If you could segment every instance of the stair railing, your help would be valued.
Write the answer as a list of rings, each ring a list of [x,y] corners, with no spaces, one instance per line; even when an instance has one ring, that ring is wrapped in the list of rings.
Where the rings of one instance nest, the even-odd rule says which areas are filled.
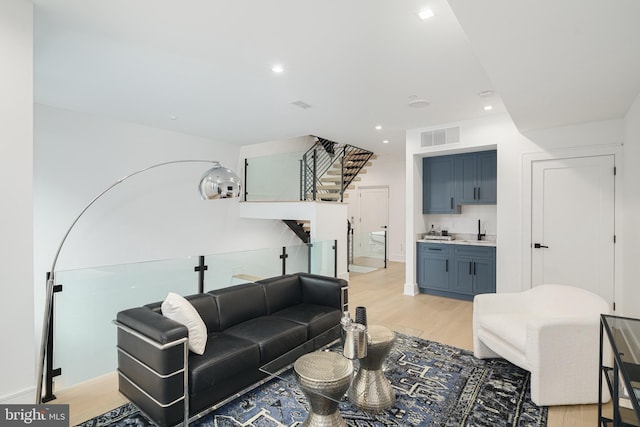
[[[300,162],[300,200],[330,200],[326,195],[323,199],[323,195],[330,194],[329,190],[317,188],[322,184],[322,178],[326,176],[329,170],[336,165],[340,164],[339,191],[339,200],[343,201],[345,191],[366,164],[374,156],[372,152],[347,144],[341,144],[322,138],[317,138],[316,142],[303,156]]]

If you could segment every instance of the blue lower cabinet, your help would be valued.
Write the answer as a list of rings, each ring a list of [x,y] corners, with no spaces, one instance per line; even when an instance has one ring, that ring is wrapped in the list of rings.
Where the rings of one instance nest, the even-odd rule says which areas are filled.
[[[456,280],[452,283],[451,290],[454,292],[464,294],[473,294],[473,288],[474,277],[473,270],[473,258],[462,256],[456,257],[455,262]]]
[[[451,249],[448,245],[425,243],[418,243],[417,279],[419,287],[442,290],[448,290],[450,286],[450,267]]]
[[[417,279],[419,288],[422,293],[471,300],[475,294],[495,292],[496,275],[495,270],[495,247],[482,247],[470,245],[459,245],[428,243],[419,242],[417,249]]]
[[[496,283],[495,260],[494,258],[490,259],[485,259],[479,258],[474,260],[474,274],[473,295],[484,293],[495,293],[496,289]]]

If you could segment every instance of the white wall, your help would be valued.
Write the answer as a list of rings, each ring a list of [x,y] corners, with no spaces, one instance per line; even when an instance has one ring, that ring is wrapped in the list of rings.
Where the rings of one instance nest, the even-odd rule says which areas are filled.
[[[639,283],[640,279],[640,230],[640,191],[638,187],[640,180],[640,168],[638,164],[640,157],[640,94],[625,117],[624,152],[624,162],[623,181],[624,185],[623,218],[624,240],[622,244],[623,252],[623,297],[622,301],[624,313],[631,317],[640,317],[640,287]]]
[[[523,245],[523,205],[525,160],[534,153],[546,153],[552,157],[557,152],[588,147],[598,147],[615,153],[623,139],[623,120],[615,120],[588,123],[572,126],[541,130],[521,135],[507,115],[496,115],[485,118],[461,123],[462,143],[445,146],[419,148],[419,133],[435,127],[407,131],[407,194],[413,194],[413,200],[407,200],[407,246],[413,243],[413,254],[407,253],[405,293],[410,294],[417,291],[415,272],[415,239],[426,229],[422,217],[422,181],[421,158],[428,155],[438,155],[496,146],[498,155],[497,178],[498,195],[497,212],[497,291],[502,293],[523,290]],[[628,281],[624,289],[630,289]]]
[[[405,239],[404,235],[405,225],[405,200],[406,196],[405,185],[405,165],[403,159],[391,158],[380,155],[367,170],[366,174],[358,175],[363,179],[354,183],[355,189],[346,191],[350,196],[344,200],[348,203],[348,217],[358,218],[360,214],[357,197],[358,189],[364,187],[385,186],[389,187],[389,216],[388,233],[389,237],[388,246],[388,260],[394,261],[405,262]]]
[[[32,212],[33,162],[32,158],[33,146],[33,84],[33,47],[33,4],[28,0],[3,0],[0,4],[0,64],[0,120],[0,193],[2,197],[0,228],[0,333],[3,343],[3,348],[0,363],[3,368],[0,383],[0,404],[35,403],[35,351],[33,335],[34,328],[33,277],[33,223]]]

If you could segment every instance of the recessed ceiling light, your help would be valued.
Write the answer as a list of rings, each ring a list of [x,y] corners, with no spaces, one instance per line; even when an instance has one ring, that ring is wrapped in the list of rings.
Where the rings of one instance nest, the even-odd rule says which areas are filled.
[[[493,109],[492,105],[487,105],[482,108],[486,111],[489,111]]]
[[[430,9],[424,9],[420,11],[418,15],[422,20],[426,20],[434,16],[434,12]]]
[[[389,142],[389,140],[384,140],[382,141],[384,144],[388,144]]]
[[[481,97],[489,97],[493,95],[493,90],[486,90],[478,93],[478,96]]]
[[[170,120],[175,120],[173,121],[177,120],[177,116],[173,115],[169,116]]]
[[[279,64],[277,64],[272,67],[272,71],[275,73],[282,73],[284,70],[283,66]]]
[[[375,127],[376,130],[381,130],[382,128],[382,126],[380,125],[378,125],[376,126]]]
[[[413,99],[409,101],[408,106],[414,108],[424,108],[430,105],[431,104],[427,101],[423,99]]]

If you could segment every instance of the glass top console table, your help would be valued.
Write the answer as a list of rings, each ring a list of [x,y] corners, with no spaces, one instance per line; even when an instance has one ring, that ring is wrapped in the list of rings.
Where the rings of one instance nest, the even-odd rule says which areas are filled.
[[[600,397],[598,410],[599,426],[640,426],[640,319],[629,318],[602,314],[600,332],[600,368],[601,372],[599,386]],[[613,409],[611,417],[603,415],[603,405],[602,398],[604,380],[612,396]],[[607,344],[609,344],[613,353],[613,361],[608,357]]]

